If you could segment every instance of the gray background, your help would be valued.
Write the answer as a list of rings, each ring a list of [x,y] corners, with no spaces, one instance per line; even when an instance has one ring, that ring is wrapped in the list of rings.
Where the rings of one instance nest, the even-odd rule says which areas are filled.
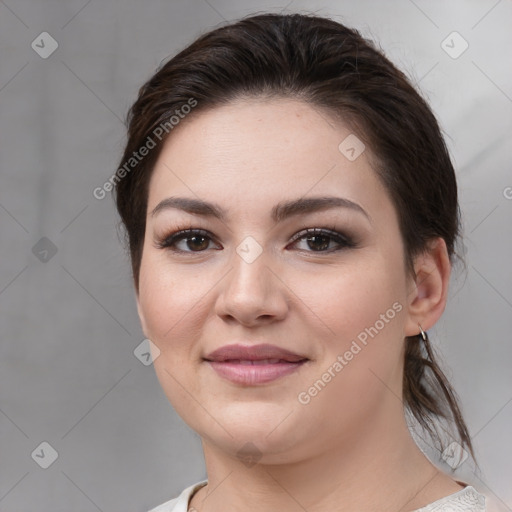
[[[477,474],[468,461],[461,465],[458,473],[506,510],[512,510],[512,374],[510,370],[512,318],[511,252],[512,177],[511,173],[512,77],[510,65],[512,5],[511,1],[358,1],[292,2],[205,0],[175,1],[4,0],[0,2],[0,102],[1,106],[0,269],[0,511],[143,511],[170,498],[205,476],[199,438],[176,416],[160,388],[151,366],[145,366],[133,354],[144,337],[139,327],[127,258],[116,235],[117,218],[110,196],[98,201],[91,193],[115,171],[126,138],[122,121],[140,86],[164,60],[208,29],[256,11],[313,11],[348,23],[379,42],[383,49],[421,88],[442,124],[457,169],[465,227],[465,248],[468,268],[454,276],[448,310],[431,335],[442,352],[451,379],[459,393],[479,457],[481,472]],[[455,30],[469,43],[469,48],[456,59],[445,53],[440,43]],[[45,30],[58,42],[58,50],[44,60],[30,45]],[[48,470],[37,465],[51,453],[35,449],[46,440],[59,454]]]

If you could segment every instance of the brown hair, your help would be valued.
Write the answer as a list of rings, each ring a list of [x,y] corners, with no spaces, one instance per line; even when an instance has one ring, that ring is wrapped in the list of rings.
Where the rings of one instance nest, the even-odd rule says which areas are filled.
[[[149,181],[152,170],[167,136],[172,135],[169,119],[192,101],[197,103],[190,115],[245,97],[283,97],[300,99],[342,120],[370,147],[375,171],[386,187],[395,206],[404,243],[407,270],[413,273],[413,258],[425,250],[432,239],[441,237],[445,240],[451,261],[460,228],[460,217],[455,173],[437,121],[426,103],[406,78],[375,46],[356,31],[332,20],[312,15],[263,14],[246,18],[204,34],[161,67],[141,88],[137,99],[128,113],[128,141],[121,162],[122,167],[150,137],[156,146],[117,181],[115,190],[117,207],[127,234],[135,286],[137,290],[144,237]],[[436,361],[430,343],[419,335],[407,337],[403,383],[404,404],[420,423],[442,447],[433,419],[454,420],[461,445],[473,452],[471,441],[453,390]],[[154,134],[167,122],[169,134],[156,141]]]

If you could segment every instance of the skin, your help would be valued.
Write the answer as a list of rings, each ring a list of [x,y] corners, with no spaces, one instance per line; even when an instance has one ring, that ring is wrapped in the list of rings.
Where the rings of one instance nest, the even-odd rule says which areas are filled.
[[[415,445],[405,423],[401,398],[405,337],[433,327],[445,308],[451,266],[443,239],[436,239],[414,263],[416,277],[407,274],[397,216],[389,195],[372,168],[369,148],[351,162],[337,148],[352,131],[305,103],[292,99],[268,100],[252,98],[196,114],[178,124],[166,142],[153,171],[149,188],[147,224],[140,273],[137,303],[144,334],[161,350],[153,365],[165,394],[185,422],[201,436],[209,483],[195,494],[190,504],[199,511],[244,510],[271,510],[320,512],[330,510],[411,511],[461,489],[460,485],[432,465]],[[271,343],[309,357],[309,361],[290,376],[259,386],[240,386],[219,377],[201,358],[223,345],[237,342],[245,344]],[[297,400],[299,393],[308,390],[366,328],[372,326],[397,302],[402,308],[306,406]],[[277,202],[319,196],[340,196],[356,203],[367,213],[340,207],[293,216],[276,223],[269,214]],[[227,212],[224,221],[170,207],[151,215],[160,202],[172,195],[215,202]],[[305,239],[293,242],[293,236],[307,228],[326,228],[351,236],[357,246],[338,248],[337,241],[330,238],[327,253]],[[186,239],[177,243],[183,254],[157,245],[171,233],[189,227],[208,230],[210,238],[191,248]],[[235,250],[248,235],[260,244],[263,253],[249,264]],[[238,450],[250,442],[258,464],[245,465]]]

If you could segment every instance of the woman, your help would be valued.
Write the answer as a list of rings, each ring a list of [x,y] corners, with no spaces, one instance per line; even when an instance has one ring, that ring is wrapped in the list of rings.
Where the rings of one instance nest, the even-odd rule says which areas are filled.
[[[207,33],[168,62],[142,87],[130,113],[127,145],[117,176],[116,201],[129,243],[139,315],[144,333],[151,340],[155,371],[166,395],[185,422],[201,436],[208,479],[184,490],[180,497],[157,507],[154,511],[335,511],[485,510],[484,497],[432,464],[412,439],[405,416],[411,414],[441,452],[445,449],[436,427],[440,418],[453,422],[460,454],[472,453],[471,441],[452,389],[434,359],[427,333],[443,313],[459,229],[457,187],[453,167],[433,113],[400,71],[357,32],[331,20],[314,16],[266,14],[250,17]]]

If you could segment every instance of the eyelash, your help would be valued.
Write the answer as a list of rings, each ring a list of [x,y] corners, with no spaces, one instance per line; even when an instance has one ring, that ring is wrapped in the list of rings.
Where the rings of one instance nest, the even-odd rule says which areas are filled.
[[[305,241],[308,237],[317,236],[326,237],[339,244],[337,248],[320,251],[308,250],[300,250],[305,252],[318,254],[328,254],[342,250],[356,247],[357,245],[350,237],[338,232],[334,229],[318,228],[308,228],[299,232],[292,237],[292,244],[304,239]],[[156,242],[157,249],[164,249],[169,250],[175,253],[190,254],[199,254],[205,252],[209,249],[197,251],[176,249],[175,244],[180,241],[190,239],[195,236],[207,238],[211,241],[215,241],[209,232],[203,229],[189,228],[175,231]]]

